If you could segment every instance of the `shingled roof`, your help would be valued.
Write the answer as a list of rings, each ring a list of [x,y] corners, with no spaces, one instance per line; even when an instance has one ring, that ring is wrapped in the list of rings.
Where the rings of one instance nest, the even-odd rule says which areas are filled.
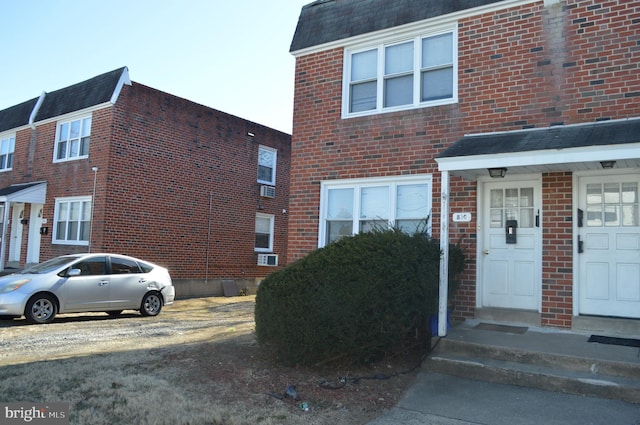
[[[459,140],[440,154],[437,158],[449,158],[482,155],[490,155],[529,152],[547,150],[551,149],[556,150],[602,146],[631,144],[639,142],[640,134],[640,119],[630,119],[564,126],[557,126],[541,129],[533,129],[501,133],[495,133],[468,135]]]
[[[440,16],[498,2],[501,0],[350,0],[318,0],[303,7],[298,22],[297,27],[289,51],[293,52],[331,42]]]
[[[47,94],[42,104],[37,113],[35,121],[39,121],[102,104],[110,101],[126,68],[126,66],[113,71],[97,76],[87,80]]]
[[[87,80],[49,93],[43,93],[43,99],[41,105],[37,106],[39,98],[35,98],[0,111],[0,132],[18,128],[30,124],[31,115],[37,107],[36,115],[32,121],[36,122],[41,121],[106,103],[112,100],[113,96],[118,93],[123,83],[130,84],[127,68],[123,67]]]

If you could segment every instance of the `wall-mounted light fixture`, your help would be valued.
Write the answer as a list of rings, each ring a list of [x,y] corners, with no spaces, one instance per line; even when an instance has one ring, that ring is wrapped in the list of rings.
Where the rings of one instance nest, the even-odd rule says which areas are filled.
[[[617,161],[601,161],[600,163],[603,169],[611,169],[615,166],[616,162]]]
[[[488,171],[491,178],[504,178],[506,174],[507,170],[508,169],[503,167],[501,168],[489,168]]]

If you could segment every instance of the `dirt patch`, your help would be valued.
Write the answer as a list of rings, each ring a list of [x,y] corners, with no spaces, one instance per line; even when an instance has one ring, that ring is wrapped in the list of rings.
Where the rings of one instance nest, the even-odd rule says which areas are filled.
[[[148,423],[153,424],[364,424],[381,415],[395,405],[414,380],[419,362],[419,353],[389,360],[368,367],[346,368],[293,368],[275,364],[255,341],[253,317],[255,297],[207,298],[178,301],[154,318],[144,318],[133,312],[114,319],[102,314],[61,315],[49,325],[28,325],[22,320],[0,321],[0,401],[69,402],[71,423],[116,424]],[[299,400],[283,395],[289,386],[295,387]],[[300,407],[305,402],[308,410]]]

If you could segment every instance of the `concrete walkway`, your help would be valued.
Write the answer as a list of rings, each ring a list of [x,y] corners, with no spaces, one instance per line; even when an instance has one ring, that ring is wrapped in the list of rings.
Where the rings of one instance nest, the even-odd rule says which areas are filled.
[[[513,425],[518,424],[573,425],[640,425],[640,404],[625,402],[615,398],[592,397],[542,389],[469,378],[469,376],[454,376],[429,369],[430,363],[426,361],[414,384],[396,406],[383,416],[369,423],[369,425],[422,424],[454,425],[467,424]],[[639,348],[593,343],[588,342],[589,335],[570,332],[528,328],[523,334],[482,330],[473,320],[452,329],[441,343],[449,339],[457,344],[464,341],[476,346],[485,345],[495,354],[497,345],[502,350],[514,349],[518,353],[533,353],[537,363],[546,352],[554,359],[561,355],[563,362],[575,356],[576,362],[592,359],[596,365],[602,361],[640,368]],[[474,366],[486,372],[489,367],[482,358],[464,358],[464,367]],[[448,355],[446,344],[441,344],[446,348],[438,349],[431,356],[444,356]],[[630,379],[640,384],[634,371]],[[600,382],[596,373],[593,381]],[[512,374],[517,376],[521,373],[517,370]],[[515,368],[519,366],[508,362]]]

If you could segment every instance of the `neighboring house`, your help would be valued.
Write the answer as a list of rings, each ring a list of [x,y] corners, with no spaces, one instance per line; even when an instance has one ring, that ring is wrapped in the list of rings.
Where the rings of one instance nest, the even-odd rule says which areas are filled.
[[[59,255],[80,252],[113,252],[140,257],[168,267],[174,280],[178,296],[222,295],[223,281],[231,289],[254,291],[258,281],[286,261],[290,149],[290,135],[130,81],[127,68],[121,68],[0,111],[0,269],[20,267]]]
[[[549,327],[589,329],[603,324],[638,326],[640,318],[640,1],[543,0],[427,0],[320,0],[303,7],[290,50],[296,59],[289,234],[288,261],[295,261],[316,247],[382,223],[412,230],[424,219],[432,235],[442,243],[461,243],[469,260],[458,292],[452,303],[456,317],[525,322]]]

